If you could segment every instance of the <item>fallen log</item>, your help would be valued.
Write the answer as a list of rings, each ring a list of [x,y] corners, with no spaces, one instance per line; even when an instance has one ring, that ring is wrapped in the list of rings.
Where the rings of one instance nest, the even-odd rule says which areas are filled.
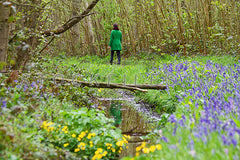
[[[167,87],[163,85],[156,85],[142,84],[129,84],[117,83],[120,85],[125,85],[131,87],[135,87],[143,89],[150,89],[159,90],[163,90],[167,89]]]
[[[56,78],[52,78],[50,79],[54,81],[55,82],[70,82],[74,84],[74,83],[78,83],[79,85],[84,86],[96,88],[112,88],[110,89],[116,88],[123,89],[127,89],[134,92],[134,91],[138,90],[136,91],[144,92],[148,92],[147,90],[143,90],[143,89],[137,87],[124,85],[111,83],[97,82],[99,83],[93,82],[87,82],[75,80],[70,79]]]
[[[123,89],[127,89],[134,92],[134,91],[147,92],[149,92],[145,89],[161,90],[165,90],[167,87],[163,85],[159,85],[141,84],[132,84],[114,83],[96,82],[88,82],[77,80],[61,78],[56,78],[58,77],[53,78],[45,77],[40,77],[44,79],[49,79],[53,81],[55,82],[53,83],[59,82],[66,82],[76,84],[80,84],[78,85],[84,86],[96,88],[109,88],[111,89],[116,88]]]

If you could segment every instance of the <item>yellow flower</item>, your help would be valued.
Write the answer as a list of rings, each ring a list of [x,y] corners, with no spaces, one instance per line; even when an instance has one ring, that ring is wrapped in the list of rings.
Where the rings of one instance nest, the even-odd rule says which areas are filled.
[[[106,146],[111,147],[113,145],[110,143],[106,143]]]
[[[83,142],[79,143],[83,146],[87,145]]]
[[[156,150],[156,146],[152,145],[154,146],[150,146],[150,151],[153,152]]]
[[[66,143],[65,142],[64,147],[66,147],[70,144],[68,143]]]
[[[150,149],[149,151],[149,148],[143,148],[143,153],[149,153]]]
[[[103,149],[101,148],[96,149],[100,152],[98,153],[102,153],[103,151]]]
[[[162,148],[160,144],[157,144],[156,147],[157,150],[160,150]]]
[[[107,151],[104,151],[102,155],[105,156],[107,155]]]
[[[79,150],[81,149],[77,148],[73,151],[76,152],[81,151]]]
[[[96,156],[95,154],[92,158],[92,160],[96,160]]]
[[[79,136],[77,137],[82,138],[87,134],[85,132],[81,132]]]
[[[116,151],[113,147],[112,149],[111,149],[113,153]]]
[[[134,160],[135,158],[134,157],[129,160]]]
[[[118,146],[123,146],[124,144],[124,142],[123,141],[119,141],[115,144]]]
[[[83,147],[81,146],[85,147],[86,144],[84,142],[80,142],[78,146],[79,147]]]
[[[54,127],[49,127],[52,132],[54,129]]]
[[[72,134],[73,139],[75,136],[76,138],[76,134]]]
[[[143,142],[141,145],[142,149],[143,148],[146,146],[146,142]]]
[[[102,91],[101,87],[99,90],[98,88],[98,92],[101,92]]]
[[[103,156],[101,154],[97,154],[96,157],[97,159],[101,159]]]
[[[190,101],[187,103],[191,105],[193,103]]]
[[[68,132],[68,131],[64,131],[66,135]]]
[[[44,125],[44,127],[47,123],[47,121],[43,121],[42,125]]]
[[[123,137],[123,141],[124,143],[128,143],[128,140],[127,142],[126,138]]]
[[[67,130],[67,126],[64,126],[62,129],[62,131],[66,131]]]
[[[88,134],[87,139],[91,139],[91,134]]]
[[[54,124],[53,122],[50,122],[45,125],[50,126]]]
[[[81,147],[81,150],[85,150],[85,147]]]
[[[136,152],[136,156],[139,156],[139,152]]]

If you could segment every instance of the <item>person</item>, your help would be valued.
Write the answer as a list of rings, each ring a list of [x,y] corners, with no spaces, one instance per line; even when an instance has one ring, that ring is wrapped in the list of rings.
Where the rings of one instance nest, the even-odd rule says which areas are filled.
[[[122,45],[121,47],[122,39],[122,33],[119,29],[117,24],[115,24],[117,23],[113,24],[113,31],[112,29],[109,43],[109,47],[111,48],[111,56],[110,63],[112,66],[114,53],[115,51],[117,52],[118,62],[117,64],[120,65],[121,61],[120,51],[122,50]]]

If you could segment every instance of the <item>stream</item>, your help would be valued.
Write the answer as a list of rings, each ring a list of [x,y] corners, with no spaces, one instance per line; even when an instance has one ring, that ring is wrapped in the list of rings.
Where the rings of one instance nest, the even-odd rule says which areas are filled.
[[[121,129],[122,133],[128,135],[132,136],[131,137],[128,141],[128,148],[125,148],[121,153],[119,158],[121,159],[122,157],[131,156],[135,156],[136,152],[136,147],[140,145],[143,141],[140,137],[146,135],[150,132],[153,127],[154,123],[155,122],[159,121],[160,117],[160,115],[156,113],[151,112],[151,107],[147,104],[142,102],[138,103],[135,101],[135,97],[129,93],[125,91],[119,90],[117,90],[121,98],[100,98],[98,99],[99,103],[98,106],[103,106],[105,111],[106,111],[107,117],[111,117],[115,119],[115,126],[116,126]]]

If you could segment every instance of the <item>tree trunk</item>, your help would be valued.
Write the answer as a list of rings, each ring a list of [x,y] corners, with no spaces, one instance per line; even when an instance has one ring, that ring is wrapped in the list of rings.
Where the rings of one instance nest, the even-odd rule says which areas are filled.
[[[182,18],[180,10],[179,0],[176,0],[177,13],[178,17],[178,21],[180,33],[181,43],[183,46],[184,52],[185,57],[186,55],[186,48],[184,34],[184,30],[183,25]]]
[[[90,17],[87,17],[86,21],[88,30],[89,34],[88,32],[89,38],[89,42],[88,43],[90,44],[88,44],[90,48],[89,47],[89,51],[91,55],[95,55],[96,53],[96,51],[93,44],[95,43],[95,41],[93,29],[92,22]],[[86,0],[85,4],[87,8],[88,5],[88,2]]]
[[[77,24],[73,26],[72,29],[72,33],[71,31],[72,37],[72,53],[76,56],[77,54],[80,43],[79,44],[80,36],[80,29],[79,24]],[[72,0],[72,13],[73,17],[77,17],[78,15],[78,11],[80,8],[80,4],[82,0]]]
[[[10,12],[10,10],[8,6],[4,6],[4,5],[0,3],[0,70],[1,72],[5,72],[6,70],[7,54],[7,48],[8,42],[9,30],[8,19]]]
[[[23,9],[27,12],[31,11],[31,15],[29,17],[25,17],[23,20],[24,27],[29,29],[28,30],[26,33],[28,38],[22,41],[21,46],[18,50],[17,53],[17,58],[15,63],[12,68],[12,69],[16,70],[20,69],[21,65],[23,68],[27,62],[30,58],[30,53],[31,49],[35,49],[39,43],[38,39],[37,38],[33,33],[32,31],[34,31],[38,29],[38,19],[41,13],[40,9],[36,8],[33,6],[27,6]],[[41,4],[41,0],[31,0],[32,4],[37,6]]]

